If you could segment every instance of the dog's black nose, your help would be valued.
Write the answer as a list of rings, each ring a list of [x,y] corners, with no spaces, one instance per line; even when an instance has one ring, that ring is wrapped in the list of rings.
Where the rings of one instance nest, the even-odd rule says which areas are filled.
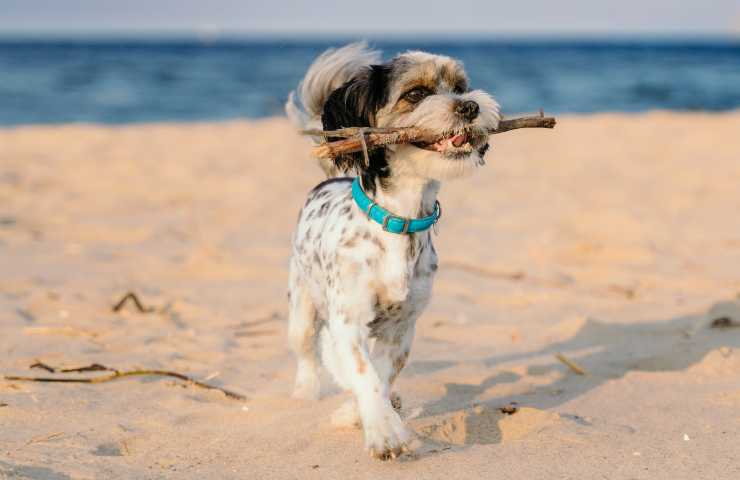
[[[479,106],[476,102],[468,100],[461,102],[457,105],[455,109],[455,113],[468,121],[474,120],[478,115],[480,110]]]

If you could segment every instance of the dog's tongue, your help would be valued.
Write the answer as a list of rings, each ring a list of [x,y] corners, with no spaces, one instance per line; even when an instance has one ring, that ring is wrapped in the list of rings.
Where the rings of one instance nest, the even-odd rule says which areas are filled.
[[[458,148],[462,146],[467,140],[467,135],[465,134],[459,134],[453,137],[452,137],[451,141],[454,146]]]

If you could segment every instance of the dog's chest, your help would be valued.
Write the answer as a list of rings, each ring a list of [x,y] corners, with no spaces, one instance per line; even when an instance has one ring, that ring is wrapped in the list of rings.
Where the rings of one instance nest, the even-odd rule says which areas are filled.
[[[384,274],[376,288],[376,300],[374,308],[375,317],[369,325],[372,336],[383,336],[385,331],[394,330],[398,327],[405,328],[407,323],[415,320],[428,303],[431,293],[434,275],[437,269],[438,259],[429,233],[407,237],[397,242],[392,242],[382,267]]]

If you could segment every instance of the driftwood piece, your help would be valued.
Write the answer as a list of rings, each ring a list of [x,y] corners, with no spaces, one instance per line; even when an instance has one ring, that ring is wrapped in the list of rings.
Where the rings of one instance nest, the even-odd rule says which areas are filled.
[[[97,384],[111,381],[126,377],[139,376],[163,376],[175,378],[201,388],[220,391],[227,397],[238,400],[246,400],[246,397],[238,393],[202,382],[180,373],[172,371],[164,370],[137,369],[125,371],[120,370],[95,363],[87,366],[63,369],[53,367],[38,361],[29,368],[40,368],[53,373],[77,373],[95,371],[106,371],[113,372],[107,375],[92,377],[37,377],[15,376],[4,376],[5,380],[12,381],[46,382],[63,383],[80,383]]]
[[[54,433],[48,434],[35,437],[31,439],[25,443],[24,447],[26,447],[33,444],[46,442],[50,440],[56,439],[64,435],[64,432],[56,432]]]
[[[710,324],[710,328],[723,329],[729,328],[740,327],[740,323],[727,316],[724,316],[713,319]]]
[[[557,359],[569,368],[575,373],[579,375],[588,375],[588,372],[582,367],[573,361],[566,357],[561,353],[555,353],[556,360]]]
[[[155,311],[155,307],[145,307],[141,301],[138,297],[134,292],[128,292],[112,307],[112,311],[116,313],[120,311],[125,305],[129,300],[133,303],[137,310],[141,313],[151,313]]]
[[[387,145],[419,142],[426,143],[434,143],[442,139],[437,133],[432,133],[416,127],[396,128],[385,128],[351,127],[332,131],[316,130],[304,130],[299,133],[304,135],[324,137],[339,137],[344,139],[320,144],[313,149],[313,155],[318,158],[333,158],[340,155],[361,151],[365,147],[369,148]],[[541,111],[540,116],[535,116],[501,120],[497,129],[489,131],[489,134],[496,134],[522,128],[554,128],[557,120],[553,117],[545,117]]]

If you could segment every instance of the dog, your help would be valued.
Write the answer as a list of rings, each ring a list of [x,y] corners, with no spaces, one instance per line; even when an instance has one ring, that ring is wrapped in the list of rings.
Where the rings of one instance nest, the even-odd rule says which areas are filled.
[[[299,95],[291,92],[285,109],[290,119],[301,129],[320,127],[327,131],[347,127],[419,127],[445,138],[433,144],[402,144],[370,149],[369,153],[348,154],[320,164],[329,178],[313,188],[301,210],[293,239],[289,271],[289,344],[297,359],[294,397],[313,400],[320,396],[320,366],[324,367],[340,387],[354,394],[332,417],[333,424],[362,426],[366,449],[379,460],[393,459],[409,451],[410,433],[400,417],[400,397],[390,389],[408,360],[417,320],[429,301],[438,261],[430,229],[439,219],[441,209],[437,197],[441,181],[466,176],[484,164],[489,132],[497,127],[500,119],[499,106],[492,96],[480,90],[471,90],[462,64],[453,58],[419,51],[405,52],[384,63],[378,52],[370,49],[362,42],[323,52],[310,67],[298,88]]]

